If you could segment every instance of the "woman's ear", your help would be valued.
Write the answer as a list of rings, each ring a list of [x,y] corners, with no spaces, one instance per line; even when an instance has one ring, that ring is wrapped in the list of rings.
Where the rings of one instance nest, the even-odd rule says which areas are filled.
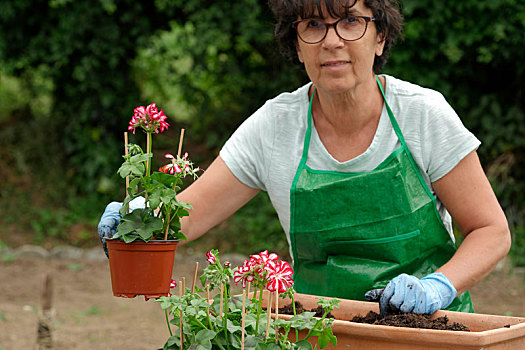
[[[377,41],[375,53],[377,57],[382,55],[385,43],[385,37],[384,33],[382,33],[377,36]]]

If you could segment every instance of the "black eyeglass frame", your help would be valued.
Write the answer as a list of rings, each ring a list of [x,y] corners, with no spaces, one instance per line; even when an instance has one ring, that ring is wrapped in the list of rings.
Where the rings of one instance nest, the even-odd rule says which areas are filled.
[[[322,41],[326,38],[328,31],[332,26],[336,34],[339,38],[345,41],[355,41],[361,39],[366,33],[369,22],[375,22],[376,18],[375,17],[361,16],[348,16],[350,17],[341,18],[335,22],[331,23],[324,23],[326,29],[325,33],[321,39],[317,41],[313,42],[309,42],[303,39],[299,33],[297,29],[299,23],[308,20],[312,19],[306,19],[298,20],[292,23],[293,29],[294,27],[299,38],[302,41],[308,44],[316,44]],[[357,18],[361,18],[365,20],[365,28],[361,36],[355,39],[345,39],[338,33],[337,29],[337,25],[340,21],[345,20],[352,17]]]

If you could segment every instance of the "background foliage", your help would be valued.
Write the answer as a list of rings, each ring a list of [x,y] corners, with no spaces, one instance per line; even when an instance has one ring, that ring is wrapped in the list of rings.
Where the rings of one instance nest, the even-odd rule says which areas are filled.
[[[95,225],[106,203],[122,196],[121,182],[115,174],[120,162],[122,134],[135,106],[156,101],[171,119],[170,133],[157,139],[157,150],[175,150],[180,126],[188,130],[185,146],[198,164],[207,164],[216,156],[222,144],[241,122],[268,99],[283,91],[293,90],[308,80],[303,71],[282,59],[272,37],[272,16],[264,0],[240,0],[233,2],[194,0],[160,0],[145,2],[126,0],[5,0],[0,3],[0,200],[0,240],[23,234],[43,245],[64,239],[79,245],[96,243]],[[513,255],[517,264],[525,265],[524,179],[525,135],[525,97],[522,82],[525,78],[525,3],[521,0],[466,0],[460,1],[402,0],[402,10],[406,20],[405,37],[394,49],[384,72],[443,93],[461,117],[466,126],[481,139],[480,157],[510,222],[514,237]],[[217,228],[215,237],[249,237],[227,248],[244,252],[275,239],[285,253],[287,244],[266,195],[260,195],[234,218]]]

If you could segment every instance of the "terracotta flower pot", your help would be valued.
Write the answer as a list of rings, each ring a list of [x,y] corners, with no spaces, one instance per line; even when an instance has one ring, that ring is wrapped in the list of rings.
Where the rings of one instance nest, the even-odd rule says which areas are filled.
[[[330,344],[326,349],[345,349],[404,350],[423,349],[427,350],[442,349],[456,350],[469,349],[525,349],[525,318],[447,311],[440,310],[433,314],[432,319],[447,315],[450,323],[455,322],[461,323],[468,327],[472,332],[406,328],[358,323],[346,321],[357,315],[365,316],[369,311],[379,312],[378,304],[365,302],[341,299],[340,307],[331,312],[337,320],[333,324],[333,332],[337,338],[337,348]],[[317,306],[316,296],[300,294],[295,294],[295,300],[301,302],[307,310]],[[290,332],[290,339],[295,340],[295,332]],[[279,315],[280,318],[287,319],[292,317],[288,315]],[[281,302],[281,307],[290,301]],[[305,338],[305,333],[301,338]]]
[[[129,243],[125,243],[119,240],[107,240],[108,251],[112,286],[114,296],[119,297],[132,298],[138,295],[143,295],[147,298],[157,298],[163,296],[167,296],[169,292],[175,253],[179,241],[173,240],[159,240],[151,241],[147,243],[140,241]]]

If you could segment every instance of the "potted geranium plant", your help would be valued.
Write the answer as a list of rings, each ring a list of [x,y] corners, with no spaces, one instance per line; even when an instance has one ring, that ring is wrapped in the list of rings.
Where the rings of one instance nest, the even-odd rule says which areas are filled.
[[[118,172],[121,177],[126,179],[126,196],[120,211],[122,218],[115,234],[107,243],[114,296],[128,297],[143,295],[147,298],[155,298],[168,295],[175,251],[179,241],[186,238],[180,230],[180,218],[187,215],[192,205],[177,200],[176,196],[185,177],[190,176],[196,179],[199,168],[194,168],[186,153],[181,157],[180,153],[182,140],[182,133],[178,154],[174,156],[170,154],[165,155],[169,162],[157,171],[152,171],[152,136],[168,129],[169,125],[163,112],[153,103],[146,107],[142,106],[135,108],[128,129],[134,133],[137,128],[142,129],[146,134],[146,152],[138,144],[128,144],[126,132],[124,161]],[[137,197],[144,197],[144,207],[130,211],[129,203]]]
[[[294,315],[288,320],[278,318],[279,297],[287,296],[293,300],[294,293],[292,276],[293,270],[287,262],[280,260],[276,254],[265,251],[251,256],[240,266],[233,270],[229,262],[221,264],[217,250],[212,250],[207,253],[208,266],[203,270],[200,278],[205,290],[193,286],[191,290],[183,287],[179,284],[179,295],[162,297],[157,300],[165,311],[170,336],[164,346],[164,350],[177,349],[261,349],[312,349],[311,340],[315,337],[320,348],[338,344],[331,328],[333,319],[326,317],[337,305],[339,301],[335,299],[328,300],[318,297],[318,304],[322,309],[322,315],[315,317],[315,312],[306,312]],[[242,295],[231,296],[230,282],[232,278],[235,283],[242,283],[243,291]],[[219,288],[219,292],[212,300],[209,296],[209,291]],[[297,330],[305,330],[300,338]],[[254,290],[253,294],[249,292],[251,286]],[[176,330],[171,330],[174,325]]]

